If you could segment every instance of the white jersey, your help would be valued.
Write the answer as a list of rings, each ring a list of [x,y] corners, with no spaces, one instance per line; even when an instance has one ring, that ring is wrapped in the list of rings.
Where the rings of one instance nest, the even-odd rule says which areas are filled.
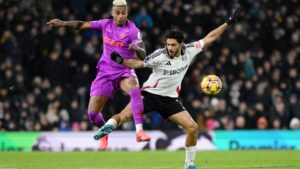
[[[167,52],[166,48],[159,49],[150,55],[145,58],[144,63],[144,67],[149,67],[153,69],[152,73],[148,79],[143,85],[142,90],[158,95],[171,97],[176,98],[178,97],[181,89],[181,84],[190,64],[195,56],[202,51],[204,44],[203,40],[198,41],[194,42],[184,45],[182,50],[182,54],[178,57],[170,58]]]

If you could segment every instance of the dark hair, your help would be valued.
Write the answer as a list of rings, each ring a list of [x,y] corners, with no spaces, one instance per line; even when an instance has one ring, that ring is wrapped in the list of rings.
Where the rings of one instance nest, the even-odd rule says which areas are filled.
[[[168,39],[176,39],[178,43],[179,43],[183,42],[184,38],[184,33],[182,31],[175,27],[173,27],[167,31],[165,36],[165,40]]]

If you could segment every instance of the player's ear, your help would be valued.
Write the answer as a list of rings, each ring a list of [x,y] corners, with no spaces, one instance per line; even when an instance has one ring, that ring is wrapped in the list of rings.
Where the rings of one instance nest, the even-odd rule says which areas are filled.
[[[184,55],[184,43],[182,41],[180,44],[181,55]]]
[[[114,7],[112,5],[111,12],[111,16],[113,16],[114,11]]]
[[[182,48],[184,44],[182,41],[180,44],[180,48]]]

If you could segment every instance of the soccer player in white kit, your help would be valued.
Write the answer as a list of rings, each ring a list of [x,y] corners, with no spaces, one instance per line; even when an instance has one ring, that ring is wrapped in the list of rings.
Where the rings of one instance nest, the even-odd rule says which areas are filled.
[[[183,43],[184,36],[182,32],[176,29],[171,29],[166,35],[165,44],[166,42],[166,47],[155,51],[155,52],[148,56],[143,61],[135,59],[130,59],[126,60],[117,55],[112,55],[111,59],[120,64],[122,64],[130,68],[135,69],[146,67],[152,68],[153,72],[143,86],[142,91],[144,106],[144,113],[156,111],[160,113],[164,118],[174,122],[182,127],[186,132],[186,142],[185,140],[186,151],[185,164],[184,169],[198,169],[194,164],[196,153],[196,147],[198,136],[198,125],[192,118],[178,99],[181,87],[181,84],[190,64],[197,54],[201,52],[203,48],[209,45],[217,39],[231,25],[236,22],[239,11],[239,7],[233,13],[227,22],[212,31],[201,40],[186,44]],[[121,113],[114,116],[102,127],[105,132],[103,135],[109,133],[118,126],[123,123],[126,122],[132,118],[131,107],[129,103],[126,108]]]

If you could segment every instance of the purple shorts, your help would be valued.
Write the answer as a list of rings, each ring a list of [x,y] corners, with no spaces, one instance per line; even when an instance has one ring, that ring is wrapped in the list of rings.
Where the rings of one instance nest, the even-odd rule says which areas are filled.
[[[118,70],[118,73],[109,73],[99,70],[96,77],[92,83],[91,85],[90,92],[90,96],[106,96],[112,98],[114,92],[118,87],[119,89],[119,84],[122,79],[129,77],[133,77],[137,78],[137,77],[134,70],[132,69],[127,69],[120,72]]]

